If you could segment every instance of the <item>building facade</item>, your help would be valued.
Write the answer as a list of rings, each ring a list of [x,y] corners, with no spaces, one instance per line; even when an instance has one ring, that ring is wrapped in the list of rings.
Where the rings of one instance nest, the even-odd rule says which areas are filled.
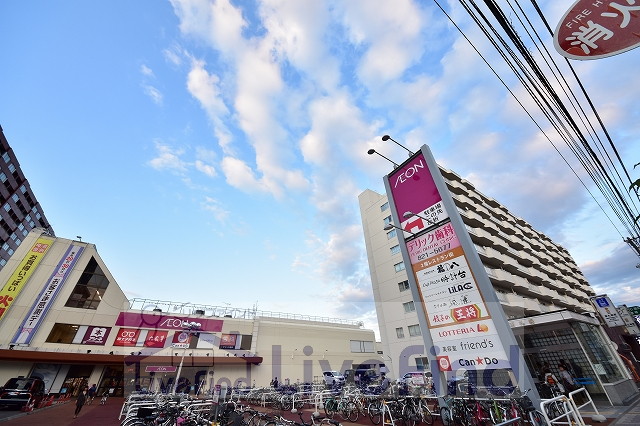
[[[561,359],[572,360],[585,375],[594,379],[595,384],[589,386],[590,392],[606,395],[613,402],[617,403],[637,394],[636,388],[595,317],[590,299],[595,293],[567,251],[495,200],[482,194],[470,183],[451,171],[440,168],[441,173],[509,322],[533,377],[544,361],[556,367]],[[430,359],[425,350],[415,306],[400,248],[396,229],[389,226],[392,222],[387,196],[367,189],[358,197],[375,302],[384,355],[393,374],[398,377],[410,370],[428,368]]]
[[[2,127],[0,127],[0,200],[2,207],[0,211],[0,269],[2,269],[13,253],[22,242],[31,229],[38,228],[45,228],[51,235],[55,234],[47,220],[41,207],[32,191],[28,182],[21,169],[18,161],[4,134]]]
[[[76,394],[83,385],[98,384],[98,394],[125,395],[134,390],[209,392],[216,385],[226,388],[234,386],[266,386],[276,376],[280,383],[321,382],[323,371],[348,369],[362,366],[379,370],[384,363],[377,351],[374,331],[365,329],[359,322],[326,318],[310,318],[287,314],[144,299],[128,300],[98,253],[94,244],[54,237],[45,229],[37,228],[28,233],[0,274],[0,382],[19,376],[43,378],[50,394]]]

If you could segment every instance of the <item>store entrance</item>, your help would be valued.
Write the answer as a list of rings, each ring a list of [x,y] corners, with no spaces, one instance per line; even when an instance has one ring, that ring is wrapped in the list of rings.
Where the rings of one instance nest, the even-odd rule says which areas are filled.
[[[105,367],[104,373],[99,385],[97,396],[104,396],[106,392],[108,396],[122,397],[124,394],[124,365],[112,365]]]
[[[83,388],[88,388],[88,380],[92,373],[94,368],[94,365],[72,365],[69,370],[60,391],[61,394],[67,394],[76,397]]]

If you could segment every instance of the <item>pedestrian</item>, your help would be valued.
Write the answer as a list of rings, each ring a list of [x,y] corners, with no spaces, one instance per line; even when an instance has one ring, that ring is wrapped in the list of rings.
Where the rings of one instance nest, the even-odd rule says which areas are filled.
[[[386,376],[385,373],[382,373],[382,379],[380,387],[383,392],[387,390],[388,389],[390,385],[390,381],[389,380]]]
[[[90,405],[93,401],[96,395],[97,389],[97,385],[95,384],[93,384],[89,389],[87,393],[88,399],[87,404],[89,404]]]
[[[74,419],[77,418],[77,417],[81,410],[87,399],[87,390],[88,389],[84,388],[79,392],[76,402],[76,408],[74,414]]]
[[[275,377],[272,382],[272,386],[274,389],[278,388],[279,384],[278,379],[279,378]]]
[[[566,393],[570,392],[575,390],[575,385],[572,377],[568,370],[565,368],[565,364],[560,363],[558,366],[559,373],[562,384]]]

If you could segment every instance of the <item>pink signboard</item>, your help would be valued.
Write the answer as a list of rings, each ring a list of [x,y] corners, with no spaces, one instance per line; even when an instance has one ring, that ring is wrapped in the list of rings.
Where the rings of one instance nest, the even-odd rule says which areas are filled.
[[[573,59],[596,59],[610,56],[621,53],[640,46],[640,2],[633,0],[622,1],[578,0],[573,5],[565,14],[559,23],[554,34],[554,44],[559,53],[566,57]]]
[[[121,326],[139,328],[161,329],[168,330],[183,330],[183,323],[188,322],[196,322],[200,324],[199,331],[214,332],[220,332],[222,329],[223,321],[218,319],[198,318],[183,316],[170,315],[156,312],[121,312],[116,321],[116,325]]]
[[[145,372],[158,372],[173,373],[177,371],[177,367],[173,366],[146,366],[145,368]]]
[[[421,213],[430,207],[439,203],[442,199],[427,167],[423,154],[420,151],[415,157],[399,168],[393,171],[389,176],[389,183],[396,208],[401,220],[405,212]]]

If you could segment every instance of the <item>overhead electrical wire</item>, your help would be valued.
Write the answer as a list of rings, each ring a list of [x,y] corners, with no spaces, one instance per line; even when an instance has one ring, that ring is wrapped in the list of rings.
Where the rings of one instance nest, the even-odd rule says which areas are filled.
[[[632,244],[629,240],[640,241],[640,226],[635,220],[638,216],[636,202],[630,195],[625,183],[619,172],[619,167],[623,170],[631,186],[631,179],[609,134],[585,89],[569,61],[565,58],[574,78],[607,140],[620,165],[616,166],[587,113],[551,54],[545,46],[537,30],[517,0],[513,0],[517,7],[513,6],[510,0],[505,0],[547,68],[550,75],[564,94],[564,98],[558,93],[540,65],[501,8],[494,0],[484,0],[485,11],[473,0],[459,0],[460,4],[484,34],[518,79],[547,120],[577,159],[609,205],[630,237],[625,238],[573,167],[550,137],[518,98],[505,81],[440,4],[435,0],[435,3],[478,54],[527,114],[573,172],[622,238],[640,255],[637,244]],[[535,0],[531,0],[533,5],[547,30],[554,35]]]

